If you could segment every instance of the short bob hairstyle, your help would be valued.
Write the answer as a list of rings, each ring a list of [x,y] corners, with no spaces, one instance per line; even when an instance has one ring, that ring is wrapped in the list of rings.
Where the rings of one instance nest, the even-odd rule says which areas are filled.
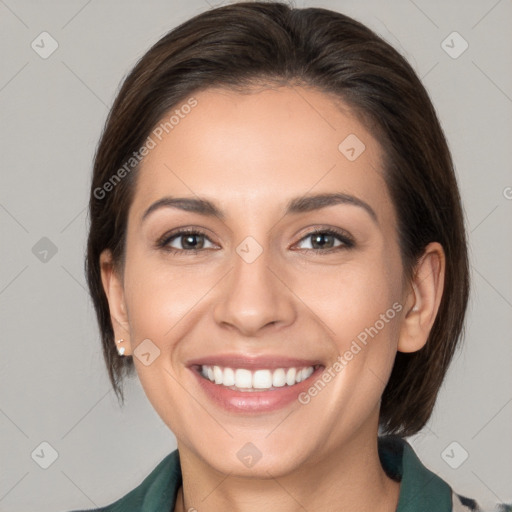
[[[95,156],[89,204],[90,225],[85,266],[88,284],[98,319],[105,360],[115,394],[124,402],[122,384],[124,376],[134,374],[133,357],[121,357],[117,353],[107,299],[101,282],[100,253],[105,249],[112,250],[115,267],[122,272],[128,211],[134,194],[138,165],[130,169],[125,166],[165,115],[195,93],[215,86],[243,93],[258,85],[311,87],[345,103],[377,139],[384,152],[382,172],[397,215],[400,251],[405,278],[412,279],[418,259],[429,242],[438,241],[447,255],[444,291],[437,316],[425,346],[414,354],[397,352],[390,378],[382,395],[379,427],[383,433],[407,436],[417,433],[430,418],[438,392],[463,331],[469,292],[469,268],[464,216],[450,152],[434,108],[425,89],[412,68],[397,51],[366,26],[343,14],[320,8],[295,8],[279,2],[243,2],[223,6],[199,14],[170,31],[148,50],[125,79],[110,111]]]

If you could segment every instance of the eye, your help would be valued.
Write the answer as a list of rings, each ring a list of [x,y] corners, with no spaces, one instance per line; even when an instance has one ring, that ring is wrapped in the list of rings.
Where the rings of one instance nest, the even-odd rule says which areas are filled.
[[[157,246],[171,253],[179,253],[190,252],[195,253],[209,247],[205,247],[205,241],[211,242],[203,231],[195,229],[188,229],[176,232],[172,234],[166,234],[157,242]],[[182,248],[177,248],[171,244],[176,244]]]
[[[172,233],[167,233],[156,243],[157,247],[173,254],[198,253],[202,250],[215,247],[205,233],[198,229],[185,229]],[[299,244],[304,241],[310,241],[310,247],[302,248],[302,250],[308,251],[329,253],[354,247],[356,243],[348,233],[330,228],[331,229],[318,229],[309,233],[299,241]],[[205,242],[211,244],[211,247],[205,246]]]
[[[310,233],[301,239],[301,241],[307,240],[311,240],[310,247],[305,248],[306,251],[324,252],[331,252],[354,247],[355,244],[351,236],[344,232],[332,229],[319,229]],[[340,242],[336,245],[336,241]]]

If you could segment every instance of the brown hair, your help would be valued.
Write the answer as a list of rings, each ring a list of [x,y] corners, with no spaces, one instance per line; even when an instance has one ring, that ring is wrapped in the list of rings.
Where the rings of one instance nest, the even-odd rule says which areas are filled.
[[[103,249],[111,249],[115,261],[122,265],[128,212],[134,191],[137,166],[122,173],[118,172],[143,144],[153,129],[169,110],[199,91],[214,86],[244,90],[257,83],[310,86],[341,99],[359,116],[379,141],[384,151],[384,175],[397,215],[399,240],[405,277],[411,279],[418,259],[429,242],[436,241],[443,246],[446,256],[445,287],[439,310],[425,347],[414,353],[397,353],[392,372],[382,397],[380,419],[381,432],[408,436],[417,433],[430,418],[438,392],[462,332],[469,291],[468,261],[463,213],[451,156],[442,129],[427,93],[413,69],[399,53],[366,26],[340,13],[320,8],[293,8],[283,3],[243,2],[216,8],[193,17],[165,35],[142,57],[124,81],[110,112],[95,157],[90,199],[90,225],[86,262],[87,281],[97,314],[109,377],[117,396],[123,400],[122,382],[124,374],[133,374],[134,365],[131,357],[117,355],[107,299],[102,286],[99,257]]]

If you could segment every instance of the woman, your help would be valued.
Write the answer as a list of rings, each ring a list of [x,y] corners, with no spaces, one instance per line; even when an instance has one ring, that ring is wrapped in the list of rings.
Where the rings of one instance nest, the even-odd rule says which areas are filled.
[[[365,26],[341,14],[322,9],[293,9],[280,3],[240,3],[207,11],[171,31],[147,52],[126,79],[111,110],[96,154],[91,191],[87,276],[100,327],[104,353],[112,385],[122,400],[122,378],[136,371],[148,399],[176,437],[178,445],[136,489],[101,511],[337,510],[390,512],[479,510],[474,501],[458,495],[449,484],[423,466],[404,437],[417,433],[427,422],[462,331],[469,291],[466,237],[460,199],[449,150],[431,102],[412,68],[396,51]]]

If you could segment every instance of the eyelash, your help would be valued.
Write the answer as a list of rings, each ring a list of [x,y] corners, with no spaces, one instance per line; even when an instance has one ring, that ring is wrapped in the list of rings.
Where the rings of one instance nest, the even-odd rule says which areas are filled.
[[[342,242],[342,245],[324,250],[322,249],[302,249],[302,251],[317,253],[325,253],[329,254],[341,250],[351,249],[355,246],[355,242],[346,232],[337,230],[332,228],[328,228],[324,229],[316,229],[308,233],[298,241],[300,242],[308,238],[318,234],[331,235],[335,237]],[[183,229],[177,232],[171,234],[167,233],[158,240],[156,244],[157,248],[174,255],[180,255],[184,253],[189,253],[196,254],[207,249],[177,249],[168,247],[168,244],[175,239],[188,234],[199,235],[203,236],[209,240],[208,236],[202,230],[193,228],[195,229]]]

